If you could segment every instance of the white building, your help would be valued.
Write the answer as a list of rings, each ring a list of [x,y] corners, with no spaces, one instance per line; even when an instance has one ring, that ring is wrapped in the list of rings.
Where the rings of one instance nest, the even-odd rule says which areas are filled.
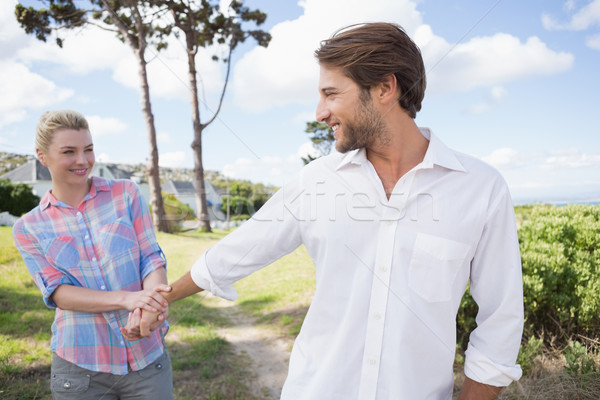
[[[20,166],[0,176],[0,179],[7,179],[14,183],[19,183],[26,184],[32,187],[32,192],[41,198],[52,186],[51,177],[48,168],[44,167],[37,159],[33,159]],[[142,182],[140,178],[115,166],[105,164],[96,162],[90,175],[102,177],[108,179],[130,179],[136,182],[140,188],[143,196],[148,204],[149,202],[149,186],[147,182]],[[162,192],[173,193],[178,200],[188,205],[196,214],[195,193],[194,185],[190,182],[180,181],[169,181],[161,185]],[[224,221],[226,218],[220,208],[222,203],[221,199],[213,185],[206,181],[205,182],[210,221]]]

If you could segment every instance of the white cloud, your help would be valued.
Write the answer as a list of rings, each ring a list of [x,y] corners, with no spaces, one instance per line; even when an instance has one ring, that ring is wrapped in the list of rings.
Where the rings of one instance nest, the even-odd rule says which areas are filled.
[[[505,99],[508,94],[507,90],[500,86],[493,86],[489,92],[487,98],[483,101],[475,104],[471,106],[465,110],[467,114],[478,115],[482,114],[487,111],[494,106],[499,104]]]
[[[505,147],[495,150],[487,156],[481,157],[484,161],[497,168],[501,168],[521,166],[523,163],[518,151],[512,148]]]
[[[588,37],[586,41],[586,45],[591,48],[596,50],[600,50],[600,32],[599,34],[593,35]]]
[[[97,162],[106,163],[111,163],[113,162],[109,154],[105,153],[100,153],[100,154],[95,157],[95,158]]]
[[[252,111],[262,111],[295,103],[306,104],[315,100],[317,91],[318,66],[313,54],[320,41],[329,37],[335,30],[350,24],[368,21],[392,21],[401,24],[410,35],[421,22],[421,14],[417,11],[415,2],[404,0],[379,0],[370,2],[367,8],[362,0],[349,0],[342,3],[338,0],[308,0],[299,4],[304,7],[304,14],[295,20],[280,23],[271,28],[272,40],[267,48],[257,47],[248,52],[236,65],[233,72],[232,91],[236,102],[239,106]]]
[[[186,101],[190,99],[187,56],[185,50],[185,44],[174,37],[168,39],[169,44],[166,50],[159,52],[152,48],[148,48],[146,58],[151,61],[147,65],[147,70],[151,93],[151,97],[158,97],[168,99],[181,99]],[[216,53],[220,54],[219,49],[213,48],[199,50],[196,59],[196,64],[199,98],[202,107],[205,98],[220,92],[224,77],[222,70],[223,63],[212,62],[211,56]],[[124,86],[139,90],[140,86],[139,68],[136,59],[129,53],[123,60],[115,64],[113,78]],[[209,109],[216,108],[216,104],[208,104]]]
[[[546,13],[542,14],[542,23],[545,29],[550,30],[560,30],[581,31],[589,29],[595,26],[600,27],[600,0],[594,0],[573,14],[569,20],[565,22],[560,22],[554,17]],[[600,50],[600,34],[595,34],[586,38],[586,45],[591,48],[596,50]],[[575,7],[575,1],[569,0],[565,5],[565,9],[569,12],[574,11]]]
[[[159,165],[163,167],[179,168],[185,166],[186,156],[184,151],[178,151],[176,152],[161,153],[159,156]]]
[[[292,154],[287,157],[273,156],[265,156],[260,159],[240,158],[236,159],[233,163],[225,164],[222,171],[225,176],[238,179],[246,179],[254,182],[281,186],[292,179],[300,170],[303,164],[298,154]]]
[[[18,51],[18,57],[28,63],[39,62],[49,62],[63,66],[69,74],[85,75],[93,71],[111,69],[121,64],[123,60],[133,57],[128,47],[117,39],[114,34],[93,26],[71,30],[60,30],[60,35],[64,40],[62,49],[49,38],[48,42],[34,41]]]
[[[577,149],[568,149],[566,150],[559,151],[545,158],[545,159],[540,165],[541,169],[557,169],[570,168],[568,169],[600,166],[600,154],[583,154]]]
[[[309,141],[300,146],[298,150],[297,156],[301,158],[305,158],[309,156],[314,157],[319,157],[324,155],[315,147],[313,143]]]
[[[522,43],[519,38],[505,33],[498,33],[492,36],[482,37],[476,37],[465,43],[452,45],[439,36],[435,36],[429,25],[422,25],[415,35],[415,41],[420,45],[428,74],[428,94],[456,91],[464,91],[479,87],[488,87],[525,78],[531,76],[556,74],[571,68],[574,59],[573,55],[563,52],[555,52],[547,48],[546,44],[536,37],[531,37]]]
[[[110,117],[102,117],[94,115],[90,116],[86,116],[90,127],[90,131],[94,137],[101,137],[111,135],[119,135],[125,132],[128,127],[126,123],[116,118]]]
[[[130,47],[118,39],[115,33],[104,30],[96,26],[91,26],[70,30],[61,30],[59,34],[63,40],[63,47],[59,48],[55,42],[55,36],[50,36],[47,42],[42,42],[25,33],[15,20],[13,13],[15,2],[10,6],[0,8],[0,23],[3,28],[0,33],[1,59],[17,59],[29,66],[41,63],[60,65],[68,74],[86,75],[94,71],[105,70],[112,71],[113,79],[122,85],[139,91],[140,85],[138,64]],[[146,58],[149,62],[147,68],[152,97],[189,100],[189,89],[188,68],[184,40],[170,36],[167,49],[160,52],[149,46],[147,50]],[[223,63],[213,62],[211,58],[214,53],[222,54],[222,50],[216,48],[200,49],[196,58],[199,90],[201,101],[205,94],[209,96],[220,93],[223,80]],[[216,104],[208,104],[208,108],[216,108]]]
[[[542,22],[545,29],[550,30],[574,30],[578,31],[585,30],[594,25],[600,26],[600,0],[594,0],[572,15],[569,21],[563,23],[559,22],[553,17],[546,13],[542,14]],[[564,5],[569,12],[574,10],[574,1],[569,1]]]
[[[157,135],[157,142],[160,144],[164,144],[171,143],[171,135],[167,133],[163,132],[159,132]]]
[[[66,100],[73,95],[73,90],[69,89],[61,88],[49,80],[38,74],[32,72],[24,65],[17,62],[0,60],[0,94],[0,127],[5,125],[23,120],[26,118],[28,110],[41,110]]]
[[[305,13],[295,20],[282,22],[274,26],[271,31],[273,38],[267,49],[256,47],[245,55],[235,66],[232,84],[234,99],[239,106],[251,111],[262,111],[295,103],[306,104],[315,100],[317,95],[318,66],[313,55],[320,41],[330,36],[336,29],[349,24],[367,21],[392,21],[400,24],[421,48],[428,72],[428,93],[437,93],[468,90],[478,87],[491,87],[531,76],[555,74],[569,69],[573,63],[573,55],[550,50],[538,37],[531,37],[524,42],[509,34],[501,33],[491,36],[473,38],[467,42],[455,45],[436,35],[428,25],[423,25],[423,17],[417,9],[418,1],[402,0],[372,0],[366,8],[363,2],[356,0],[344,2],[342,7],[340,0],[308,0],[303,4]]]

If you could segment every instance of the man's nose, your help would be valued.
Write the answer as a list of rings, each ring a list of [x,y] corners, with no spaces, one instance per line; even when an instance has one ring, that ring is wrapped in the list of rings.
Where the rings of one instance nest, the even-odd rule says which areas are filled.
[[[326,108],[325,101],[321,99],[318,104],[316,110],[316,120],[320,122],[322,122],[326,120],[329,116],[329,112],[327,106]]]

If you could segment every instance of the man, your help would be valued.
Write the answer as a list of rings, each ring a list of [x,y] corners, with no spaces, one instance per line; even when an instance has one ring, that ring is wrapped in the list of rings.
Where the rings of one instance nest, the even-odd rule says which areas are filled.
[[[338,152],[309,163],[295,180],[284,186],[254,217],[205,253],[164,297],[170,302],[204,289],[231,301],[237,297],[231,284],[304,244],[316,266],[316,292],[292,351],[288,377],[282,390],[282,399],[451,399],[456,336],[455,318],[467,281],[479,309],[476,328],[471,334],[465,358],[466,379],[460,399],[494,399],[502,387],[521,376],[520,366],[515,365],[523,326],[523,309],[520,258],[513,208],[507,186],[495,170],[478,160],[448,149],[429,129],[419,129],[414,121],[425,92],[425,73],[420,51],[398,25],[374,22],[339,31],[315,52],[320,64],[318,119],[333,128]]]

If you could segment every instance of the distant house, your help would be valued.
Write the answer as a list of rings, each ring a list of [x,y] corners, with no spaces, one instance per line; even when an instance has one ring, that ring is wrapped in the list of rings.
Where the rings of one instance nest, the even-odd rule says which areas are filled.
[[[7,179],[14,183],[20,183],[27,184],[32,187],[33,193],[41,197],[52,187],[51,178],[48,168],[42,165],[38,159],[32,159],[18,167],[0,176],[0,179]],[[99,163],[95,163],[90,175],[102,177],[108,179],[132,179],[131,173],[120,169],[118,167]],[[149,196],[149,190],[146,184],[140,183],[139,180],[134,179],[139,185],[143,195],[147,200]]]
[[[163,192],[173,194],[180,202],[187,204],[198,216],[196,205],[196,192],[194,182],[171,180],[161,185],[161,187]],[[209,181],[205,180],[205,187],[210,221],[224,221],[226,218],[225,214],[221,211],[222,200],[216,189]]]
[[[33,193],[41,197],[52,187],[51,178],[49,170],[45,167],[37,159],[33,159],[20,166],[0,176],[0,179],[8,179],[14,183],[22,183],[27,184],[32,187]],[[145,200],[149,203],[149,186],[146,182],[142,182],[140,177],[132,174],[113,165],[96,162],[90,175],[102,177],[108,179],[131,179],[137,183]],[[180,181],[174,181],[172,180],[160,185],[163,192],[174,194],[178,200],[190,206],[196,214],[195,189],[192,182]],[[214,186],[207,181],[205,181],[206,192],[209,209],[209,217],[211,221],[224,221],[226,217],[220,208],[222,203],[221,197],[217,192]]]

